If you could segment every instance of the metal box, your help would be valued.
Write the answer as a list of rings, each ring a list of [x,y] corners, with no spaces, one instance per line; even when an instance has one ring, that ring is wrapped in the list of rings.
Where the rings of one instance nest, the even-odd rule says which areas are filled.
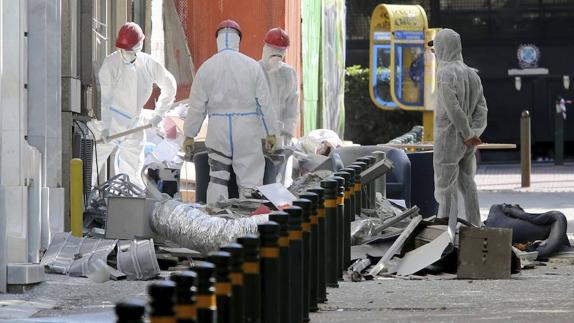
[[[150,219],[156,200],[143,198],[123,197],[108,197],[108,212],[106,220],[106,226],[105,237],[108,239],[146,239],[153,238],[154,236],[149,223]]]
[[[464,279],[510,279],[511,275],[512,229],[492,228],[477,228],[461,227],[459,231],[459,242],[458,261],[457,278]]]

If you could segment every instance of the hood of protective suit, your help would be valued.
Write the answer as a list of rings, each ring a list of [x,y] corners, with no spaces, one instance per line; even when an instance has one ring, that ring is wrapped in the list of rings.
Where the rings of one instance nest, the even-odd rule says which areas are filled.
[[[440,62],[448,62],[463,61],[462,54],[461,38],[459,34],[453,30],[449,29],[441,29],[435,37],[433,41],[434,45],[436,58]]]
[[[220,51],[229,49],[239,51],[240,37],[237,31],[233,29],[229,28],[224,28],[219,31],[217,38],[217,46],[218,52]]]
[[[261,61],[263,66],[267,71],[272,72],[278,70],[281,66],[281,65],[286,53],[286,49],[282,49],[274,48],[268,45],[264,45],[262,53],[262,57]]]

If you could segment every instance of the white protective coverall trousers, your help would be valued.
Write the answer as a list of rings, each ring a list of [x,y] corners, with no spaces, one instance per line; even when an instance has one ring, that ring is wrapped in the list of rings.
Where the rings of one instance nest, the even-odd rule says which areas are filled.
[[[480,137],[487,125],[487,108],[480,79],[476,71],[463,63],[460,36],[451,29],[442,29],[434,39],[435,54],[438,61],[437,78],[437,93],[435,110],[434,149],[434,164],[435,197],[439,205],[438,218],[449,218],[449,228],[451,228],[451,239],[454,239],[454,232],[457,217],[463,218],[460,214],[458,208],[458,198],[459,192],[464,201],[464,213],[468,221],[475,225],[480,225],[480,214],[477,191],[474,177],[476,170],[475,147],[465,145],[465,141],[473,137]]]
[[[108,129],[110,135],[125,131],[144,124],[141,115],[143,107],[151,95],[154,83],[158,85],[161,90],[161,94],[157,100],[154,115],[163,116],[173,103],[176,92],[176,82],[172,74],[148,54],[139,52],[136,59],[133,63],[125,62],[119,50],[106,57],[99,72],[99,80],[101,92],[101,108],[102,122],[91,122],[90,127],[99,139],[102,129]],[[143,148],[145,141],[145,132],[141,131],[125,137],[97,145],[97,169],[94,169],[93,182],[96,178],[95,171],[101,171],[108,157],[117,148],[117,153],[113,161],[115,174],[124,173],[128,175],[132,183],[144,188],[141,173],[144,162],[144,155]]]
[[[263,153],[262,140],[269,134],[277,135],[275,115],[271,109],[269,89],[261,66],[254,60],[238,51],[240,38],[235,30],[227,28],[220,30],[217,39],[218,52],[202,64],[193,81],[190,96],[190,105],[184,126],[185,137],[195,137],[199,131],[205,117],[209,116],[206,144],[208,151],[210,170],[210,180],[207,193],[207,202],[211,203],[228,198],[228,184],[231,168],[235,173],[238,186],[240,190],[240,196],[244,196],[247,191],[263,184],[265,162]]]

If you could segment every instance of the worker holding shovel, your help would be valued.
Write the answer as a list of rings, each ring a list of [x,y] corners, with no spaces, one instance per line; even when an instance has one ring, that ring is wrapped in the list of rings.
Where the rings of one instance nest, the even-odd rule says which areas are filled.
[[[145,125],[142,119],[142,111],[144,105],[151,95],[154,83],[158,85],[161,90],[161,94],[157,100],[154,115],[149,121],[147,127],[156,126],[162,121],[164,115],[172,104],[176,93],[176,81],[172,74],[148,54],[141,52],[145,36],[140,27],[132,22],[127,22],[119,31],[116,43],[118,50],[106,57],[99,72],[99,79],[101,94],[101,114],[102,120],[91,122],[90,128],[94,131],[99,141],[96,147],[98,165],[94,172],[102,170],[107,159],[117,148],[118,152],[113,160],[115,172],[127,174],[133,183],[144,188],[141,173],[144,162]],[[138,131],[129,131],[135,128]]]

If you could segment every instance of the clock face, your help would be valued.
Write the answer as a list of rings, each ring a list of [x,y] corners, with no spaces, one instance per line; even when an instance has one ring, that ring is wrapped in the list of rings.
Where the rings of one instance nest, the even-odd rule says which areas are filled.
[[[523,45],[518,48],[517,55],[519,61],[519,65],[523,68],[528,68],[537,67],[540,56],[540,51],[536,46],[532,45]]]

